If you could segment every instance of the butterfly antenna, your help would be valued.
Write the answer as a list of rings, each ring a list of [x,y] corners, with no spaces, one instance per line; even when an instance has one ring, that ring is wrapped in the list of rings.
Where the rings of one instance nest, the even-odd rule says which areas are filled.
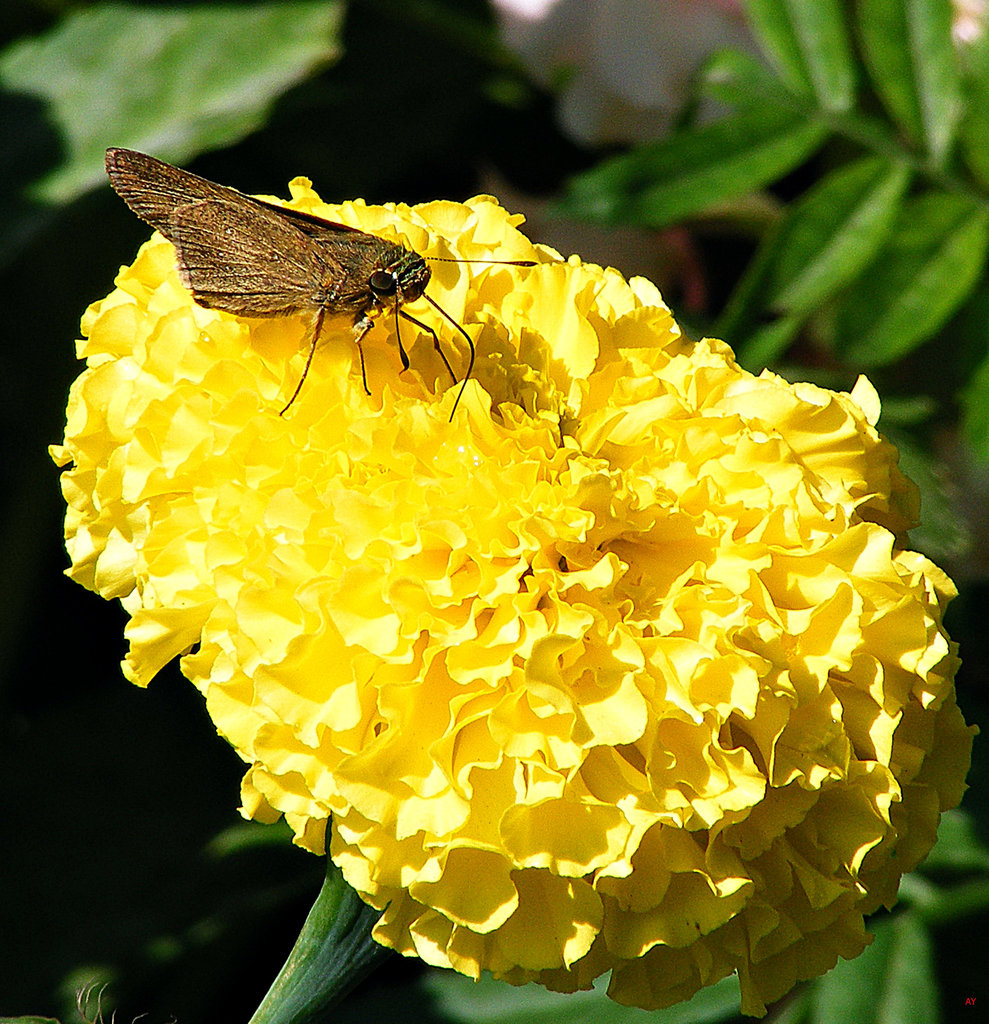
[[[512,261],[500,260],[480,260],[440,257],[426,256],[425,259],[432,262],[447,262],[498,265],[502,265],[522,267],[533,267],[537,265],[537,261],[525,260]]]

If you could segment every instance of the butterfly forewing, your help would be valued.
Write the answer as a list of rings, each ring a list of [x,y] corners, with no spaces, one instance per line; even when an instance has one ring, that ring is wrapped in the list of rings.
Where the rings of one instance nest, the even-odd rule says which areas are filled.
[[[350,226],[326,220],[307,213],[264,201],[219,184],[139,152],[111,147],[106,154],[106,169],[115,190],[138,216],[165,234],[171,215],[176,208],[198,201],[214,200],[231,203],[241,209],[252,208],[272,214],[284,221],[290,222],[304,235],[330,244],[337,243],[351,235],[359,235],[371,239],[375,237]]]
[[[121,149],[108,149],[106,155],[106,168],[114,188],[136,214],[164,234],[175,208],[200,200],[222,200],[235,191],[136,151]]]
[[[162,232],[176,246],[181,277],[201,305],[244,315],[268,316],[310,311],[323,305],[327,285],[344,275],[343,268],[332,257],[317,248],[289,222],[246,204],[210,199],[176,207]]]

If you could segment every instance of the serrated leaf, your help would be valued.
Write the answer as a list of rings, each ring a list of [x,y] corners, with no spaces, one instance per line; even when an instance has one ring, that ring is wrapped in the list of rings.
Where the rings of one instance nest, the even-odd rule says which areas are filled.
[[[893,223],[910,180],[910,173],[906,167],[877,158],[866,158],[832,173],[823,179],[794,206],[779,232],[767,306],[781,313],[800,314],[809,312],[858,273],[872,258],[885,240]]]
[[[47,34],[13,43],[0,57],[0,84],[4,89],[38,99],[59,136],[63,160],[33,185],[30,198],[47,204],[63,203],[104,181],[103,152],[111,144],[150,152],[180,163],[204,150],[233,143],[263,124],[277,96],[337,56],[341,4],[324,0],[299,0],[246,6],[133,7],[117,4],[99,4],[72,14]]]
[[[904,913],[892,918],[878,921],[873,928],[874,941],[861,955],[850,961],[841,960],[836,967],[813,986],[814,997],[811,1018],[818,1024],[913,1024],[919,1021],[935,1024],[938,1019],[937,993],[929,934],[916,915]]]
[[[875,87],[890,114],[911,141],[925,148],[937,164],[942,163],[953,141],[961,108],[961,82],[951,39],[952,0],[860,0],[856,5],[858,24],[864,55]]]
[[[839,306],[834,325],[834,347],[846,361],[862,366],[884,365],[906,354],[929,338],[960,305],[978,279],[984,263],[989,215],[982,207],[964,197],[945,193],[930,193],[905,202],[888,241],[873,262],[851,286]]]
[[[804,196],[766,238],[733,295],[715,331],[734,346],[741,362],[752,370],[772,363],[780,357],[809,314],[866,266],[888,235],[910,177],[907,168],[869,157],[833,173]],[[767,310],[776,318],[764,323]]]
[[[822,109],[841,112],[850,108],[854,100],[855,72],[850,43],[847,36],[843,6],[836,0],[816,0],[813,4],[800,0],[746,0],[746,8],[751,26],[788,86],[796,92],[814,95]]]
[[[809,120],[805,112],[760,106],[684,132],[609,160],[571,180],[557,208],[560,213],[609,224],[628,223],[661,227],[769,183],[805,160],[825,139],[828,129]]]

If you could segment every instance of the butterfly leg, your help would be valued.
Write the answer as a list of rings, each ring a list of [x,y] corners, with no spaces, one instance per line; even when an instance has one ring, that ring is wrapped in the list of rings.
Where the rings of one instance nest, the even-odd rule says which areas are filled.
[[[371,394],[368,385],[366,375],[365,359],[361,342],[374,324],[373,320],[369,315],[365,313],[356,321],[353,328],[355,335],[355,344],[359,353],[362,377],[362,382],[365,392],[369,397]]]
[[[308,374],[312,361],[326,311],[324,307],[320,307],[313,326],[311,341],[307,358],[301,377],[289,400],[279,413],[280,417],[284,415],[296,399]]]
[[[394,306],[395,316],[395,334],[401,361],[403,366],[403,372],[409,369],[410,365],[410,360],[402,342],[399,322],[400,308],[397,302]]]

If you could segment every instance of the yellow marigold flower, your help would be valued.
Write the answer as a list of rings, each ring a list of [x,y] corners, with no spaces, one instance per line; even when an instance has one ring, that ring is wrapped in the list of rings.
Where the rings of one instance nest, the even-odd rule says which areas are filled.
[[[379,942],[457,971],[574,991],[611,969],[610,995],[622,1003],[659,1008],[737,971],[748,1014],[866,946],[863,915],[894,900],[900,878],[930,850],[941,811],[960,801],[972,742],[952,692],[957,655],[941,624],[952,582],[904,541],[916,514],[916,493],[897,468],[895,450],[876,433],[879,399],[863,378],[848,395],[742,371],[721,341],[684,339],[653,285],[532,245],[492,198],[389,207],[322,204],[305,179],[294,181],[292,206],[396,240],[425,255],[538,261],[534,269],[436,262],[427,292],[472,334],[477,367],[451,423],[457,391],[426,336],[403,324],[412,369],[401,373],[392,317],[382,317],[365,340],[368,398],[348,326],[329,324],[297,403],[278,415],[305,362],[305,318],[246,319],[198,307],[178,280],[172,246],[155,234],[107,297],[86,311],[79,353],[89,364],[72,389],[61,462],[72,577],[128,610],[126,676],[143,686],[176,654],[221,732],[250,766],[243,781],[243,813],[267,822],[282,813],[309,850],[329,849],[351,885],[384,913],[374,933]],[[466,368],[465,342],[440,321],[436,327],[454,368]]]

